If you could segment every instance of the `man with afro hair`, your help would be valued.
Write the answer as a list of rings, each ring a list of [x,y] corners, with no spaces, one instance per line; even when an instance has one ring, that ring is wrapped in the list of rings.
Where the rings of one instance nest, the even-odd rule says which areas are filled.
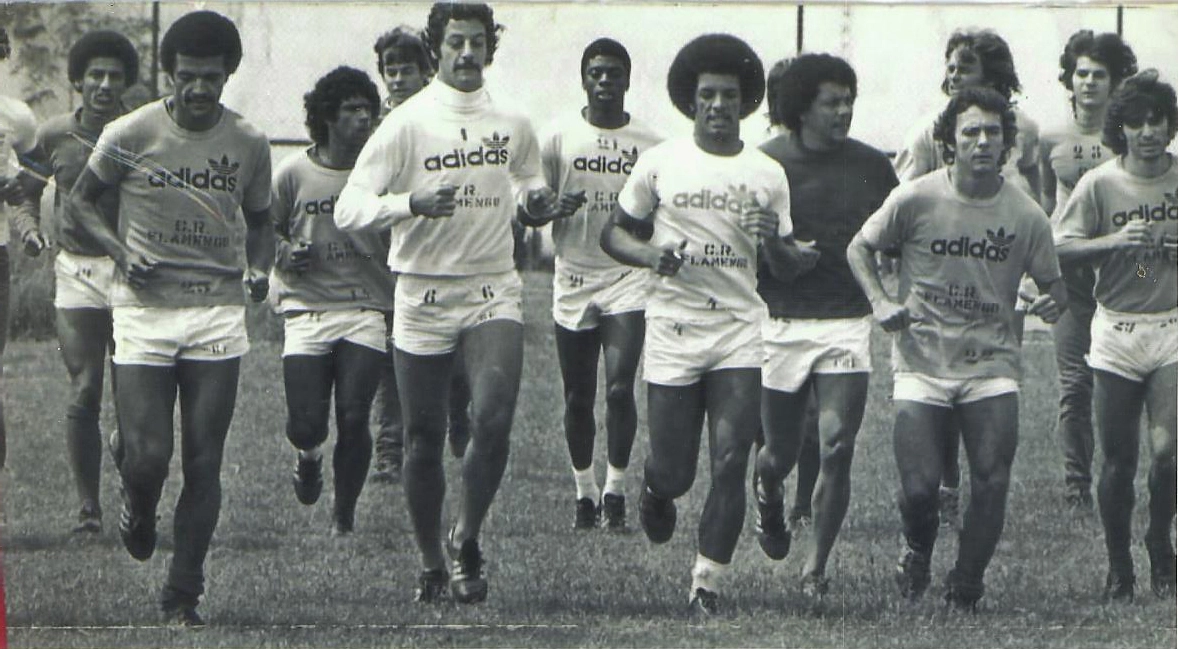
[[[70,189],[83,170],[99,134],[107,124],[124,113],[123,92],[138,79],[139,57],[133,43],[120,33],[102,30],[85,33],[70,49],[68,61],[69,81],[81,95],[81,108],[50,119],[37,129],[34,147],[28,156],[29,169],[21,176],[25,196],[15,220],[25,254],[37,257],[52,240],[58,249],[54,266],[56,326],[62,357],[70,377],[72,395],[64,417],[68,457],[80,504],[76,533],[96,535],[103,528],[99,493],[103,447],[99,424],[107,353],[112,349],[110,292],[116,266],[97,239],[78,226],[65,206]],[[40,211],[42,191],[51,180],[57,185],[54,194],[55,218],[43,225]],[[100,200],[101,215],[113,227],[118,215],[117,195],[111,191]]]
[[[121,477],[123,500],[119,529],[125,548],[137,560],[146,561],[155,553],[157,511],[174,446],[173,412],[179,397],[181,462],[184,480],[174,516],[174,551],[160,599],[166,621],[185,626],[204,625],[195,607],[204,591],[204,562],[220,511],[222,456],[235,404],[241,356],[250,348],[245,327],[246,292],[254,302],[265,298],[275,247],[270,217],[270,150],[266,136],[220,102],[223,87],[242,59],[241,41],[233,21],[212,11],[194,11],[174,21],[161,40],[160,61],[173,86],[171,93],[108,124],[70,196],[81,225],[99,242],[118,267],[112,291],[115,391],[120,427],[110,446]],[[103,217],[98,203],[106,190],[119,194],[118,231]]]
[[[782,166],[741,139],[739,122],[757,109],[766,88],[761,60],[745,42],[728,34],[708,34],[692,40],[679,51],[668,72],[667,89],[673,105],[694,123],[693,136],[670,139],[642,153],[621,192],[614,213],[601,234],[602,249],[620,262],[656,273],[646,311],[644,375],[648,385],[649,448],[638,509],[641,526],[652,543],[663,544],[673,536],[677,515],[674,500],[687,492],[694,482],[705,414],[708,422],[711,482],[699,525],[699,546],[692,573],[689,604],[693,616],[717,615],[722,577],[732,559],[745,517],[745,481],[749,452],[760,424],[761,328],[767,310],[756,290],[756,272],[761,263],[784,278],[797,267],[797,248],[786,243],[792,229],[789,213],[789,188]]]

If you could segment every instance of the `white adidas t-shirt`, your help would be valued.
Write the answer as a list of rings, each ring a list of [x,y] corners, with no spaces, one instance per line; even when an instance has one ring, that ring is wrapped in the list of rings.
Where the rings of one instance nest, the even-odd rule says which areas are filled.
[[[33,147],[36,128],[36,121],[33,113],[25,103],[10,97],[0,96],[0,176],[7,178],[15,178],[21,170],[18,155],[26,153]],[[9,240],[8,211],[12,208],[6,205],[0,205],[0,246],[8,245]]]
[[[739,217],[753,200],[779,214],[779,236],[792,234],[788,183],[782,166],[755,147],[747,145],[741,153],[733,156],[717,156],[701,150],[690,137],[670,140],[651,149],[640,157],[617,202],[630,217],[654,223],[652,243],[657,246],[677,246],[686,239],[684,263],[677,274],[654,281],[646,312],[648,317],[670,317],[686,322],[709,322],[733,317],[750,322],[762,320],[767,308],[756,291],[757,241],[740,227]]]

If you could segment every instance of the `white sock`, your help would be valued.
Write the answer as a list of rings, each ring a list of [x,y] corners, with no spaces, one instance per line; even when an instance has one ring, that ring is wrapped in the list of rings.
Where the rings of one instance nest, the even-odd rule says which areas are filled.
[[[702,588],[713,593],[719,593],[719,584],[723,575],[727,571],[728,565],[719,563],[698,553],[692,571],[692,583],[688,601],[694,596],[696,589]]]
[[[625,496],[626,468],[620,468],[616,467],[611,464],[607,464],[607,474],[603,494],[612,494]]]
[[[595,476],[595,471],[592,462],[589,467],[583,470],[573,469],[576,486],[577,499],[588,498],[592,500],[595,499],[598,493],[598,485]]]
[[[313,448],[305,450],[299,450],[298,452],[301,459],[315,460],[320,458],[322,454],[321,446],[317,446]]]

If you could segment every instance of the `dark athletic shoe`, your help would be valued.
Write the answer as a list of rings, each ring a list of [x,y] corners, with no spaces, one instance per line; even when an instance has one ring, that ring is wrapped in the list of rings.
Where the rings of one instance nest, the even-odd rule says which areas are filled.
[[[677,515],[677,510],[673,500],[660,497],[653,494],[644,484],[639,503],[639,517],[641,526],[647,537],[652,543],[661,544],[670,540],[675,530]]]
[[[375,460],[373,471],[370,475],[369,480],[378,484],[395,484],[400,482],[402,477],[402,462],[400,457],[382,457],[378,456]]]
[[[292,481],[296,497],[303,505],[310,505],[316,503],[320,496],[323,488],[322,465],[322,456],[315,459],[305,459],[300,455],[297,459],[294,474]]]
[[[703,588],[696,588],[690,601],[689,606],[689,610],[692,617],[702,621],[716,616],[720,614],[719,598],[718,594]]]
[[[206,626],[204,619],[197,613],[195,605],[181,605],[168,606],[163,609],[164,621],[167,626],[171,626],[189,628],[198,628]]]
[[[72,529],[72,533],[76,535],[96,535],[101,533],[102,529],[102,513],[100,508],[90,505],[84,505],[80,510],[78,514],[78,524]]]
[[[808,600],[814,605],[819,605],[824,602],[825,598],[829,591],[830,584],[828,579],[824,575],[807,574],[803,576],[801,583],[801,591],[804,598]]]
[[[911,601],[918,599],[922,596],[931,581],[930,570],[930,556],[916,551],[910,548],[905,544],[897,565],[896,574],[896,582],[899,587],[901,596]]]
[[[419,603],[430,604],[441,602],[447,599],[450,576],[444,569],[435,569],[421,572],[418,578],[418,584],[415,590],[414,601]]]
[[[791,509],[787,519],[787,527],[791,532],[791,534],[799,534],[811,527],[813,523],[811,510],[802,510],[795,507]]]
[[[774,560],[783,560],[788,554],[791,546],[792,538],[790,531],[786,528],[785,521],[784,505],[782,501],[771,503],[762,501],[759,494],[756,499],[757,518],[755,528],[758,542],[765,555]]]
[[[1107,603],[1131,603],[1134,599],[1135,577],[1132,573],[1126,574],[1118,574],[1110,570],[1106,576],[1106,580],[1102,596],[1103,601]]]
[[[1175,597],[1178,563],[1174,549],[1171,545],[1168,538],[1156,541],[1146,538],[1145,543],[1151,566],[1151,588],[1154,594],[1160,598]]]
[[[963,612],[976,613],[978,602],[984,594],[984,585],[982,581],[970,581],[961,577],[957,569],[952,569],[948,574],[946,578],[945,602],[955,610]]]
[[[625,531],[627,527],[626,518],[626,514],[625,495],[607,493],[603,495],[601,506],[601,523],[607,530],[616,532]]]
[[[478,603],[486,600],[488,592],[488,583],[483,574],[484,561],[476,539],[468,539],[456,548],[453,539],[453,530],[451,530],[448,546],[453,559],[452,574],[450,581],[451,594],[456,602],[467,604]]]
[[[120,514],[119,527],[120,536],[125,548],[132,557],[140,561],[146,561],[151,558],[156,547],[156,518],[154,514],[139,514],[132,511],[126,491],[121,489],[123,502]]]
[[[573,525],[574,530],[588,530],[596,528],[598,523],[598,508],[591,498],[581,498],[576,500],[575,507],[575,519]]]

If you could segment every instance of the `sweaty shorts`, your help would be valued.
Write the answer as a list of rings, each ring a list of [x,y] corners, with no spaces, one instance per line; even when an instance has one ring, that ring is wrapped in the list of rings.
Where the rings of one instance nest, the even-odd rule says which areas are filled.
[[[644,310],[649,289],[650,273],[644,269],[632,268],[597,270],[587,270],[563,263],[557,259],[553,281],[553,317],[556,324],[565,329],[575,331],[591,330],[599,326],[601,316],[608,316]]]
[[[322,356],[329,354],[336,343],[343,341],[370,348],[382,353],[386,352],[386,326],[383,312],[370,309],[347,309],[324,311],[302,311],[287,313],[284,319],[284,339],[283,356],[300,355]]]
[[[111,258],[103,256],[88,256],[78,255],[61,249],[57,254],[54,265],[56,288],[54,303],[55,308],[62,309],[93,308],[110,310],[111,306],[109,300],[110,292],[117,270],[114,262]]]
[[[506,320],[522,323],[522,282],[515,270],[502,273],[456,277],[401,274],[398,279],[394,298],[394,320],[392,338],[396,348],[408,353],[420,355],[437,355],[455,351],[463,331],[492,320]]]
[[[1106,371],[1137,382],[1142,382],[1157,369],[1178,362],[1178,309],[1154,313],[1124,313],[1109,310],[1098,304],[1091,325],[1091,345],[1087,357],[1088,365],[1096,370]]]
[[[216,361],[240,358],[250,349],[245,322],[245,307],[240,305],[223,305],[179,308],[117,306],[112,310],[113,334],[116,349],[113,360],[116,364],[131,365],[172,366],[179,360]]]
[[[871,372],[870,338],[872,323],[871,316],[856,318],[802,319],[767,318],[762,327],[765,355],[761,382],[764,388],[792,393],[799,390],[811,374],[834,374]]]
[[[650,383],[669,386],[686,386],[699,382],[705,373],[716,370],[742,368],[760,369],[763,361],[763,351],[761,341],[761,325],[759,321],[750,322],[734,319],[705,323],[685,323],[663,317],[647,317],[644,347],[644,379]]]
[[[961,379],[940,378],[913,372],[896,372],[894,379],[893,400],[912,401],[947,408],[1006,394],[1019,392],[1018,382],[1014,379],[1006,377],[984,377]]]

